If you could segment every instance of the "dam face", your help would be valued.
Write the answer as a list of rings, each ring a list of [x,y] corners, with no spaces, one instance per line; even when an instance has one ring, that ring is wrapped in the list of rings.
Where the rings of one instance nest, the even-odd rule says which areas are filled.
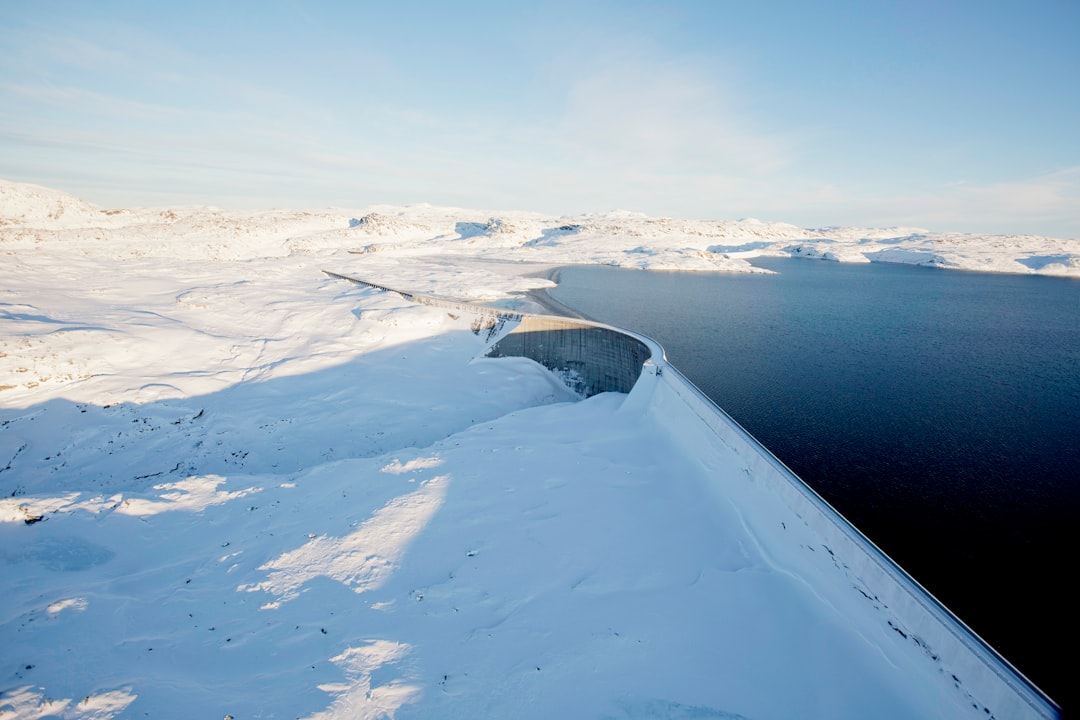
[[[535,361],[557,374],[570,388],[587,397],[604,392],[629,393],[640,376],[645,362],[651,358],[652,353],[645,343],[623,332],[611,328],[557,318],[525,316],[513,330],[497,342],[487,353],[488,357],[525,357]]]

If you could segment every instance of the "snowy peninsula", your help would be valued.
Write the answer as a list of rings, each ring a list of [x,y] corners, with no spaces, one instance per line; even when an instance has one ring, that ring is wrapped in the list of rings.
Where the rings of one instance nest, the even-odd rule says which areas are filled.
[[[544,269],[582,262],[654,269],[750,272],[753,255],[796,255],[852,262],[906,262],[972,270],[1080,276],[1080,240],[944,235],[912,230],[810,230],[759,221],[680,221],[617,213],[564,218],[419,206],[354,210],[236,212],[202,208],[105,210],[39,186],[0,182],[0,648],[0,718],[172,716],[245,718],[578,717],[617,718],[986,718],[993,710],[963,682],[964,668],[944,668],[927,643],[898,628],[894,614],[782,513],[740,458],[721,444],[699,454],[685,425],[667,423],[663,404],[638,391],[578,397],[549,371],[524,357],[485,358],[494,338],[475,330],[471,318],[326,276],[326,269],[409,290],[463,300],[504,300],[549,286]]]

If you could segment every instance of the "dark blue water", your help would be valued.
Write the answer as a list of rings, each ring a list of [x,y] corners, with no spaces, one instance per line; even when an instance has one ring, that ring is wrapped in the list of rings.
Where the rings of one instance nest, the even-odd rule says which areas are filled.
[[[1072,614],[1077,602],[1067,586],[1077,567],[1076,519],[1080,513],[1080,281],[1056,278],[970,273],[885,264],[853,265],[793,259],[761,259],[755,263],[779,275],[747,275],[647,272],[600,267],[564,267],[551,296],[591,318],[639,331],[662,342],[673,364],[975,630],[1060,703],[1076,705],[1073,678],[1057,658],[1057,649],[1077,646]]]

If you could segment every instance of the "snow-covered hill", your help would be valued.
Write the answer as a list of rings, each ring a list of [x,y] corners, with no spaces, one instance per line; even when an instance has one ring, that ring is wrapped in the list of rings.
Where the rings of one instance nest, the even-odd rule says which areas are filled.
[[[754,272],[746,260],[759,255],[792,256],[850,262],[892,262],[991,272],[1028,273],[1080,277],[1080,241],[1032,236],[997,236],[932,232],[908,228],[876,229],[852,228],[803,229],[786,223],[745,220],[700,221],[649,217],[637,213],[615,212],[556,218],[533,213],[480,211],[422,205],[403,207],[374,206],[360,210],[283,210],[248,212],[196,208],[102,210],[67,194],[30,185],[0,181],[0,252],[8,253],[44,244],[62,243],[68,252],[92,255],[103,253],[127,257],[171,257],[241,259],[343,249],[394,257],[436,255],[553,264],[601,264],[648,269]]]
[[[784,550],[785,529],[751,491],[738,501],[716,490],[717,483],[746,484],[736,457],[689,458],[664,418],[624,405],[622,395],[602,394],[581,402],[544,369],[528,360],[482,358],[488,339],[471,331],[469,318],[328,278],[327,268],[412,290],[465,298],[496,297],[548,285],[526,261],[745,271],[741,255],[797,245],[917,253],[937,242],[931,235],[898,243],[751,221],[707,223],[646,218],[625,213],[569,218],[424,207],[242,213],[195,208],[103,211],[61,193],[5,182],[0,193],[0,718],[227,717],[243,718],[518,717],[718,717],[943,718],[986,717],[917,643],[900,635],[851,583],[834,583]],[[993,239],[960,237],[935,254],[977,262],[971,247],[996,248],[994,267],[1047,272],[1015,261],[1059,253],[1076,270],[1076,242],[1024,238],[1007,252]]]

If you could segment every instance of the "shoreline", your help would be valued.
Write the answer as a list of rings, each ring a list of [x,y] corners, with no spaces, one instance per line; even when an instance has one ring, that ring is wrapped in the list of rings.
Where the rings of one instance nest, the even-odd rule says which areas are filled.
[[[526,291],[523,295],[525,299],[539,306],[547,313],[562,317],[594,321],[596,320],[563,304],[551,296],[547,287]],[[573,265],[560,265],[529,274],[525,277],[542,277],[553,282],[557,285],[562,270]]]

